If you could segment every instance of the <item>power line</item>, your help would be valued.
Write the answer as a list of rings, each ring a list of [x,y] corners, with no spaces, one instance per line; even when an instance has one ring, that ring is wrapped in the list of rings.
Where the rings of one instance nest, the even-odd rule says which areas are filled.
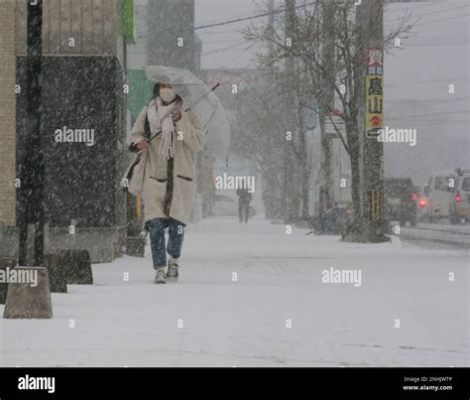
[[[453,111],[445,112],[425,113],[418,113],[417,117],[431,116],[440,115],[459,114],[469,114],[470,116],[470,110],[464,110],[460,111]],[[401,117],[408,117],[412,118],[415,116],[411,115],[408,115],[404,114],[406,115],[401,115]]]
[[[403,47],[406,48],[432,47],[442,46],[461,45],[467,45],[470,43],[467,41],[456,41],[452,42],[442,42],[419,44],[407,44]]]
[[[204,44],[219,43],[231,43],[236,42],[240,43],[240,38],[232,38],[234,39],[229,39],[211,40],[204,40]]]
[[[221,26],[231,24],[248,20],[255,19],[267,16],[273,14],[277,14],[286,11],[286,8],[282,8],[278,10],[273,12],[267,12],[246,17],[241,17],[236,19],[223,21],[215,23],[208,24],[197,26],[193,29],[195,30],[204,29],[213,27],[217,26]],[[303,8],[308,6],[311,5],[317,4],[317,2],[312,2],[305,4],[296,6],[295,9]]]
[[[436,10],[432,12],[426,13],[421,14],[417,15],[419,17],[436,14],[441,14],[441,13],[453,10],[461,9],[464,8],[469,9],[469,6],[467,5],[463,6],[459,6],[445,9],[441,10]]]
[[[464,14],[462,15],[461,15],[445,18],[432,21],[427,21],[422,23],[418,23],[413,26],[413,27],[420,26],[424,26],[449,20],[451,20],[459,18],[466,17],[470,16],[470,14]]]
[[[236,31],[232,30],[218,30],[216,31],[207,31],[198,33],[198,35],[208,35],[225,34],[232,34]]]
[[[460,9],[464,9],[463,8],[469,9],[469,6],[467,5],[463,6],[461,6],[449,8],[441,10],[436,10],[431,12],[420,14],[413,15],[413,17],[420,18],[424,16],[436,14],[440,14],[444,12]],[[397,17],[393,19],[391,20],[397,20],[401,19],[401,17]],[[386,13],[383,15],[385,16],[388,14]],[[387,20],[384,21],[387,22]]]
[[[206,52],[201,52],[201,56],[206,56],[229,50],[234,49],[246,44],[246,41],[244,40],[242,41],[234,44],[223,48],[221,48]],[[253,44],[249,46],[253,48]],[[239,49],[242,50],[249,50],[247,49]]]
[[[450,102],[464,101],[470,99],[470,95],[465,97],[458,98],[452,99],[441,99],[443,98],[435,99],[426,99],[420,100],[422,99],[400,100],[385,100],[385,103],[397,103],[401,104],[405,103],[428,103],[435,102],[439,103],[446,104]]]
[[[408,120],[414,122],[426,123],[439,122],[457,123],[461,123],[470,124],[470,120],[461,120],[431,119],[422,119],[406,117],[395,117],[389,118],[391,117],[385,117],[384,119],[388,121],[397,121]]]
[[[450,78],[423,80],[419,81],[400,83],[402,84],[385,85],[388,87],[397,87],[415,85],[426,84],[424,83],[444,82],[451,83],[458,80],[469,79],[470,79],[470,77],[468,76],[463,76],[459,77],[454,77]]]
[[[284,7],[278,10],[273,12],[267,12],[250,16],[245,17],[241,17],[234,19],[200,25],[195,27],[194,30],[205,29],[218,26],[222,26],[239,22],[260,18],[265,17],[272,14],[277,14],[286,11]],[[438,10],[431,12],[422,14],[417,16],[418,18],[423,16],[430,15],[463,8],[468,8],[468,6],[459,6],[442,10]],[[444,21],[450,19],[459,18],[470,14],[466,14],[443,19],[421,23],[416,24],[415,26],[420,25],[424,25],[430,23],[434,23]],[[318,4],[315,2],[311,2],[306,4],[296,6],[295,9],[304,8],[308,6]]]

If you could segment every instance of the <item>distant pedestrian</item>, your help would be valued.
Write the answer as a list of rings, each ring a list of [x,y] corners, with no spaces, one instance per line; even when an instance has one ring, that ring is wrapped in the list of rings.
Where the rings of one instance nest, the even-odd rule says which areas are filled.
[[[145,224],[150,236],[153,266],[156,271],[154,283],[164,283],[168,280],[177,280],[179,275],[179,258],[181,254],[185,227],[190,215],[195,187],[195,154],[203,149],[204,137],[202,126],[194,113],[183,111],[183,100],[175,91],[170,81],[166,77],[154,85],[153,96],[148,106],[143,109],[138,117],[130,134],[129,143],[131,150],[146,153],[143,193],[145,209]],[[168,228],[168,244],[165,243],[165,228]],[[167,258],[167,251],[170,257],[166,274]],[[149,142],[149,137],[157,137]]]
[[[252,194],[245,188],[239,188],[236,192],[239,198],[238,202],[239,210],[239,221],[240,223],[244,222],[247,223],[248,221],[250,209],[250,203],[252,199]]]
[[[333,206],[326,211],[321,218],[322,229],[323,233],[338,233],[340,229],[339,224],[342,210],[336,201]]]

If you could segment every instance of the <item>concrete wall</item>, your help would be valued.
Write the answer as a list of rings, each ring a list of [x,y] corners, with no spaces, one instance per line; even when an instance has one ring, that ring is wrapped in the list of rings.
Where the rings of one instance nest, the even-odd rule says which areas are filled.
[[[146,51],[147,47],[148,31],[147,23],[148,3],[149,0],[135,0],[134,5],[135,43],[128,43],[127,50],[128,70],[144,69],[147,64],[147,55]]]
[[[117,48],[116,37],[120,28],[119,19],[119,0],[48,0],[43,2],[43,55],[107,55],[116,56]],[[26,55],[27,11],[27,1],[17,1],[17,55]],[[73,47],[71,40],[74,40]]]
[[[194,40],[195,42],[194,28],[195,6],[194,0],[152,0],[148,2],[147,25],[148,29],[147,48],[148,65],[166,65],[174,67],[192,70],[196,70],[195,60],[196,62]],[[184,39],[179,47],[178,39]]]
[[[16,82],[15,29],[15,16],[16,2],[0,2],[0,105],[0,181],[0,226],[16,226],[16,211],[15,213],[16,195],[15,181],[16,175],[16,118],[15,114],[16,102],[15,86]]]
[[[126,100],[122,89],[125,76],[123,42],[120,32],[120,0],[45,0],[43,4],[43,74],[42,105],[43,109],[42,132],[46,169],[45,192],[45,208],[46,220],[50,226],[47,242],[46,252],[62,248],[89,249],[93,262],[105,262],[121,255],[125,244],[126,204],[124,194],[119,186],[125,167]],[[0,30],[9,25],[2,22],[4,18],[13,24],[13,31],[16,35],[16,54],[17,78],[13,72],[13,83],[24,85],[27,23],[27,1],[0,2],[1,10],[14,3],[13,13],[0,15]],[[16,117],[17,166],[21,162],[25,146],[26,110],[25,96],[23,92],[16,97],[17,105],[12,107],[11,116]],[[95,144],[88,146],[83,143],[57,143],[54,139],[56,130],[65,126],[71,129],[94,129]],[[17,251],[16,231],[0,228],[0,252]],[[72,236],[67,233],[72,220],[77,224],[77,234]],[[19,219],[24,213],[19,203],[16,211]],[[3,136],[0,140],[0,151],[4,150]],[[15,146],[7,153],[15,157]],[[15,59],[15,38],[12,52]],[[0,32],[1,39],[7,36]],[[13,132],[13,145],[16,140]],[[6,53],[0,49],[0,54]]]
[[[119,185],[125,168],[124,156],[126,151],[125,99],[122,91],[117,91],[115,87],[122,87],[122,68],[115,57],[80,57],[45,57],[43,62],[42,115],[41,135],[46,169],[45,186],[45,210],[46,220],[53,226],[69,227],[72,220],[76,220],[79,227],[112,227],[125,225],[125,197]],[[89,146],[84,143],[58,143],[55,139],[55,131],[64,127],[72,129],[94,129],[94,144]],[[18,96],[17,113],[17,121],[18,165],[24,157],[23,150],[26,146],[26,96]],[[17,57],[17,77],[20,84],[25,84],[25,57]],[[22,214],[21,207],[18,207],[18,215]]]
[[[126,227],[115,227],[107,228],[77,228],[74,234],[70,234],[69,229],[56,227],[46,228],[45,239],[45,253],[53,253],[59,250],[66,249],[85,249],[89,251],[90,257],[92,263],[107,263],[112,262],[115,258],[123,255],[126,244]]]

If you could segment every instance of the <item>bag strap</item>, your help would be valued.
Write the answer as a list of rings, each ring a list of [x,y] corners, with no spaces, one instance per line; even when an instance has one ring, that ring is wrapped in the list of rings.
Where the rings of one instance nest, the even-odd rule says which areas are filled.
[[[149,124],[148,117],[148,113],[146,112],[144,127],[144,137],[145,139],[149,139],[151,136],[150,126]],[[129,151],[134,153],[138,152],[138,150],[135,145],[136,144],[131,144],[129,147]],[[147,112],[148,110],[148,105],[147,107]]]
[[[144,136],[147,139],[149,139],[151,135],[149,122],[148,117],[148,107],[147,105],[147,110],[145,119]]]

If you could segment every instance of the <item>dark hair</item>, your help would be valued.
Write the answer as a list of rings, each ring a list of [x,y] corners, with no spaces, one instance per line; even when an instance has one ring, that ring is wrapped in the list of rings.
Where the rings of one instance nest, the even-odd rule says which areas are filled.
[[[153,94],[151,99],[149,100],[151,101],[159,96],[160,92],[160,87],[161,83],[160,82],[156,82],[153,89]],[[178,94],[174,93],[176,94],[176,99],[179,99],[181,102],[181,98]]]
[[[155,84],[153,90],[153,97],[151,98],[155,98],[159,96],[160,88],[160,83],[158,82],[156,83]]]

